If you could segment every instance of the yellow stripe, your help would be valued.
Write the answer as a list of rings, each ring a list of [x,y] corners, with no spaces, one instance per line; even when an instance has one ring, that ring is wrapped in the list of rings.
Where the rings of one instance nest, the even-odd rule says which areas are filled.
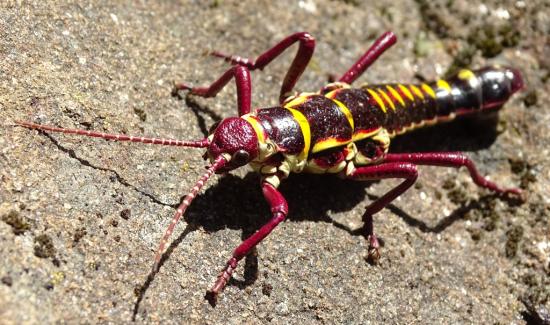
[[[308,96],[300,96],[293,99],[289,102],[285,104],[284,105],[285,108],[294,107],[303,103],[310,97]]]
[[[259,122],[254,115],[250,114],[247,114],[240,117],[242,118],[250,123],[257,134],[258,140],[261,143],[265,143],[265,135],[263,127],[261,126]]]
[[[305,160],[307,157],[310,149],[311,143],[311,132],[309,123],[304,115],[299,111],[295,109],[285,106],[286,109],[290,111],[300,126],[304,140],[304,147],[302,151],[298,157],[301,160]]]
[[[463,80],[469,80],[476,77],[474,73],[471,70],[463,69],[461,70],[460,70],[458,74],[458,78],[462,79]]]
[[[393,97],[397,99],[401,104],[404,108],[405,107],[405,103],[402,97],[401,96],[392,86],[388,85],[387,84],[387,89],[389,90]]]
[[[343,88],[339,88],[335,89],[331,91],[326,94],[325,93],[325,97],[332,99],[336,96],[335,95]]]
[[[334,101],[339,107],[348,120],[353,132],[354,128],[354,124],[353,117],[351,113],[347,107],[341,102],[333,97],[337,96],[335,95],[343,88],[340,88],[333,90],[326,94],[324,96]]]
[[[437,97],[433,89],[428,85],[424,83],[421,86],[424,91],[433,98]]]
[[[341,102],[333,98],[330,99],[335,102],[338,106],[339,107],[341,112],[345,115],[351,127],[353,133],[354,128],[354,124],[353,117],[351,113],[347,107]]]
[[[411,92],[410,92],[408,88],[407,88],[401,84],[398,84],[399,89],[412,101],[414,101],[414,97]]]
[[[381,110],[385,113],[387,112],[387,110],[383,101],[380,97],[376,92],[372,90],[367,88],[367,90],[369,93],[375,100],[378,104]]]
[[[315,144],[314,145],[312,149],[312,153],[320,152],[321,151],[339,146],[341,146],[349,143],[352,142],[352,139],[342,141],[335,138],[328,138],[320,141]]]
[[[354,142],[370,137],[380,131],[381,128],[378,128],[374,130],[359,130],[353,134],[352,138],[352,142]]]
[[[420,89],[414,85],[411,85],[409,86],[416,95],[422,99],[424,99],[424,96]]]
[[[390,105],[393,111],[395,111],[395,106],[393,102],[387,94],[381,89],[377,89],[378,91]]]
[[[438,80],[437,82],[437,86],[440,88],[442,88],[446,90],[446,91],[450,93],[451,92],[451,88],[449,84],[444,80]]]

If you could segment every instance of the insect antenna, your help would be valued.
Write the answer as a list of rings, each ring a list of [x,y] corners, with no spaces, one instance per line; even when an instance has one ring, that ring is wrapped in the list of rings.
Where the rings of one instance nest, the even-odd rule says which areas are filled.
[[[14,121],[17,125],[31,129],[53,132],[81,135],[85,136],[117,141],[126,141],[150,144],[154,144],[170,146],[178,146],[187,147],[204,148],[208,147],[209,143],[208,139],[204,139],[193,141],[186,141],[173,139],[155,138],[149,138],[138,136],[130,136],[122,134],[113,134],[93,131],[80,129],[68,129],[44,125],[22,121]]]
[[[190,193],[186,195],[182,202],[178,207],[175,214],[162,239],[156,252],[154,264],[152,269],[152,273],[156,273],[158,270],[159,264],[167,242],[180,218],[182,217],[188,207],[209,178],[219,169],[225,165],[229,161],[229,157],[225,157],[224,155],[219,155],[216,159],[212,165],[208,167],[207,171],[195,184]]]

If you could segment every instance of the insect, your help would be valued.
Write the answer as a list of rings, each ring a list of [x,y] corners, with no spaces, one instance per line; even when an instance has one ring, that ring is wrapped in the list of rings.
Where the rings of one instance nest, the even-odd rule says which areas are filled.
[[[401,183],[370,204],[363,215],[365,237],[369,241],[368,256],[375,260],[379,258],[379,242],[373,228],[373,216],[414,184],[418,176],[417,165],[429,165],[451,167],[466,167],[475,184],[501,195],[521,198],[521,191],[515,188],[505,189],[480,175],[471,160],[460,152],[414,153],[387,153],[392,137],[423,126],[452,120],[457,117],[498,110],[514,93],[523,88],[521,73],[517,69],[490,67],[475,71],[463,70],[450,79],[416,85],[394,84],[367,85],[352,89],[351,84],[384,52],[396,42],[395,33],[387,32],[380,36],[359,60],[335,82],[331,83],[314,93],[293,93],[293,88],[304,71],[314,52],[315,40],[308,32],[301,32],[290,35],[254,60],[217,52],[211,53],[233,64],[225,73],[208,87],[191,87],[186,84],[175,84],[175,91],[186,90],[196,96],[213,97],[234,78],[237,90],[238,116],[224,119],[214,126],[206,138],[194,141],[148,138],[73,129],[66,129],[27,122],[17,121],[19,125],[32,129],[81,135],[113,140],[208,149],[205,156],[212,162],[207,171],[184,198],[160,242],[155,256],[153,272],[157,272],[160,260],[169,239],[177,223],[200,190],[214,173],[224,173],[248,164],[261,175],[261,188],[265,199],[271,208],[272,218],[255,233],[241,243],[233,252],[209,293],[215,299],[230,279],[239,261],[276,228],[288,215],[287,201],[277,188],[290,173],[327,173],[350,179],[361,180],[402,179]],[[298,51],[282,83],[278,106],[251,110],[251,86],[250,71],[263,68],[288,48],[298,42]]]

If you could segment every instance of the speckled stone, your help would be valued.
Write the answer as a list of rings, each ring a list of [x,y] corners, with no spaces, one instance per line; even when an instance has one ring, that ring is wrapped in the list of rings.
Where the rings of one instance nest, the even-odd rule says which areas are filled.
[[[522,324],[539,316],[537,311],[549,310],[550,238],[550,158],[549,35],[550,11],[547,1],[446,1],[396,0],[391,2],[318,0],[290,1],[29,1],[3,1],[0,11],[0,217],[15,212],[30,227],[21,233],[0,218],[0,319],[5,323],[128,323],[134,318],[138,323],[263,324],[488,323]],[[514,97],[501,112],[499,120],[471,120],[439,126],[396,139],[393,151],[466,150],[484,175],[505,186],[524,186],[528,202],[519,206],[490,197],[472,184],[465,170],[421,167],[419,184],[375,217],[375,226],[384,243],[379,266],[366,263],[366,239],[332,223],[358,229],[365,206],[396,183],[392,180],[367,185],[324,176],[296,175],[280,187],[289,200],[290,216],[236,271],[234,278],[214,308],[203,298],[235,246],[267,220],[269,212],[258,187],[258,177],[245,169],[213,178],[187,212],[190,223],[182,222],[176,229],[168,256],[155,278],[148,279],[156,247],[175,210],[175,206],[204,170],[200,150],[123,143],[32,131],[12,125],[18,119],[62,126],[149,136],[196,139],[218,119],[236,114],[235,90],[232,84],[215,99],[180,100],[170,95],[173,80],[199,85],[210,83],[226,69],[228,64],[203,54],[212,49],[254,57],[290,33],[307,30],[318,39],[315,56],[296,89],[306,91],[320,89],[330,73],[342,74],[378,35],[391,28],[400,39],[358,82],[411,82],[442,75],[461,55],[473,68],[493,64],[513,65],[524,71],[528,91]],[[253,105],[258,107],[276,105],[281,81],[295,51],[294,47],[262,71],[253,71]],[[476,31],[487,31],[487,23],[499,32],[476,43]],[[35,254],[36,238],[47,239],[47,254]],[[492,52],[481,50],[481,46],[501,46]]]

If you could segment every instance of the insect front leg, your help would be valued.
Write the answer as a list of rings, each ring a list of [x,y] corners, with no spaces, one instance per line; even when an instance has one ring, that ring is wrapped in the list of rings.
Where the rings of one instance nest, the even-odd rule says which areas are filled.
[[[237,65],[246,66],[249,70],[262,69],[296,42],[299,42],[299,47],[296,55],[285,77],[281,87],[280,96],[280,104],[291,94],[292,90],[307,66],[313,54],[315,47],[315,40],[308,32],[298,32],[287,37],[271,48],[260,55],[255,59],[249,59],[231,55],[216,51],[210,53],[214,56],[222,58],[231,63]]]
[[[272,185],[266,182],[262,182],[262,189],[264,197],[270,206],[272,214],[272,218],[255,233],[241,243],[234,251],[231,258],[227,262],[226,266],[220,274],[217,280],[211,289],[207,292],[207,297],[213,305],[214,304],[218,294],[221,292],[231,277],[239,261],[250,253],[252,249],[271,233],[276,226],[285,219],[288,213],[288,206],[286,201],[282,194]]]
[[[365,234],[369,241],[368,260],[376,263],[380,256],[378,251],[379,245],[378,240],[375,234],[373,226],[373,215],[381,210],[414,184],[418,176],[417,168],[414,164],[403,162],[392,162],[371,166],[359,167],[352,171],[347,177],[354,180],[378,180],[390,178],[401,178],[405,180],[368,206],[363,216]]]
[[[338,81],[350,84],[363,74],[369,66],[377,60],[379,56],[383,54],[386,50],[396,43],[396,35],[392,32],[388,31],[379,37],[373,44],[357,62],[341,77]]]
[[[238,112],[240,116],[250,113],[251,107],[251,86],[250,73],[248,67],[238,65],[229,69],[217,80],[207,87],[192,87],[184,83],[175,83],[173,92],[174,94],[181,90],[190,90],[191,94],[203,97],[215,97],[227,84],[234,76],[235,79],[237,91]]]
[[[508,189],[502,188],[493,182],[480,175],[476,168],[474,163],[465,154],[458,152],[442,152],[438,153],[416,153],[394,154],[387,154],[384,159],[384,162],[407,162],[422,165],[441,166],[459,168],[463,166],[466,166],[474,183],[481,187],[488,189],[500,195],[511,195],[523,200],[521,190],[516,188],[510,188]]]

